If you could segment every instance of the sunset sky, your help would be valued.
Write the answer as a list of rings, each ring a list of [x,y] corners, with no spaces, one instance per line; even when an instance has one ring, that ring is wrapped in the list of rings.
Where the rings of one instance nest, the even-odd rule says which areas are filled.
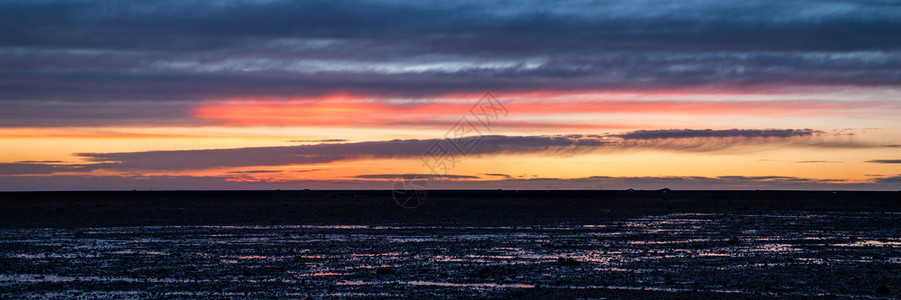
[[[0,190],[366,189],[391,189],[399,175],[428,179],[429,188],[528,189],[746,189],[901,190],[901,4],[896,1],[733,1],[711,0],[663,1],[188,1],[7,1],[0,2]],[[452,158],[436,169],[437,152]]]

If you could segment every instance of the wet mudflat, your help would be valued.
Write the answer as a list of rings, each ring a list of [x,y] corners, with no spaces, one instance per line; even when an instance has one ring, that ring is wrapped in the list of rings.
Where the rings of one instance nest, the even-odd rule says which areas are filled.
[[[563,218],[536,218],[504,222],[469,218],[464,212],[457,221],[411,222],[404,220],[365,224],[337,216],[333,225],[316,218],[306,224],[283,224],[256,220],[254,224],[184,224],[105,226],[0,227],[0,298],[60,297],[163,298],[258,297],[316,298],[373,297],[446,297],[536,298],[557,297],[746,298],[821,297],[893,299],[901,296],[901,213],[891,204],[840,207],[825,205],[816,210],[741,204],[713,209],[654,198],[643,203],[659,209],[631,211],[609,203],[610,210],[591,207],[598,215],[567,215]]]

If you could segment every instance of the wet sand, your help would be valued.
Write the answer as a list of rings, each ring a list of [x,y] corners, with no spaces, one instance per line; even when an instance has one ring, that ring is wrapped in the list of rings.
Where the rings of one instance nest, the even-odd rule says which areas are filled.
[[[644,297],[653,298],[815,298],[824,297],[890,299],[901,297],[901,192],[821,192],[577,191],[430,191],[424,205],[415,209],[399,208],[388,191],[230,191],[226,192],[94,192],[0,193],[0,298],[56,297],[169,298],[251,297],[325,298],[355,297],[624,298]]]

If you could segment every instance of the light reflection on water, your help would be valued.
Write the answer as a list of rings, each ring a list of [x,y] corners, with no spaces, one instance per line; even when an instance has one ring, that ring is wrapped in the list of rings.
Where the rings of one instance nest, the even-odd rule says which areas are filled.
[[[167,295],[215,295],[223,285],[246,285],[246,289],[278,287],[283,295],[354,296],[404,295],[404,289],[453,289],[481,297],[492,291],[532,288],[634,290],[665,292],[704,291],[714,293],[811,296],[823,295],[831,287],[790,284],[777,286],[778,292],[757,285],[729,288],[731,278],[756,270],[782,268],[790,272],[809,267],[858,269],[885,266],[901,269],[901,241],[893,228],[851,232],[845,225],[870,216],[856,213],[796,215],[766,214],[740,215],[694,214],[672,214],[590,224],[494,227],[468,226],[380,226],[358,225],[234,226],[163,226],[63,229],[0,229],[1,289],[11,291],[0,296],[41,294],[35,284],[67,282],[78,290],[81,283],[111,283],[104,288],[83,286],[79,293],[96,296],[137,293],[115,283],[139,283],[158,288]],[[866,298],[872,295],[847,292],[841,295]],[[898,218],[896,214],[883,214],[878,217]],[[574,261],[569,265],[561,263],[563,257]],[[728,278],[713,283],[705,278]],[[188,293],[199,288],[209,292]],[[329,290],[333,284],[344,289]]]

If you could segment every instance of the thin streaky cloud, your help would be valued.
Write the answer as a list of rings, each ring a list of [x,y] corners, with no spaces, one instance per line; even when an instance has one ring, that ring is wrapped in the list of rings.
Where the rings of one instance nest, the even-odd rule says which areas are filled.
[[[734,137],[757,138],[781,138],[810,136],[823,133],[825,132],[808,129],[737,129],[721,130],[705,129],[701,130],[685,129],[670,129],[666,130],[641,130],[615,135],[614,136],[629,140],[666,139],[695,138],[713,138]]]
[[[431,146],[441,139],[410,139],[349,143],[329,143],[308,145],[222,149],[154,151],[113,153],[81,153],[75,154],[93,163],[78,167],[88,169],[153,170],[183,170],[228,167],[279,166],[330,163],[340,161],[363,159],[411,158],[423,156]],[[730,130],[718,131],[699,130],[709,137],[685,138],[685,130],[655,132],[654,137],[661,137],[671,133],[680,138],[623,140],[619,135],[596,135],[592,137],[579,135],[561,136],[514,136],[486,135],[478,138],[478,145],[468,154],[473,155],[494,155],[524,153],[555,155],[574,155],[592,153],[626,151],[646,149],[681,152],[710,152],[730,150],[755,151],[756,146],[781,147],[840,148],[871,148],[881,146],[862,142],[842,140],[837,142],[810,137],[812,130],[797,130],[777,131],[773,136],[762,139],[758,138],[759,132],[755,131],[747,138],[743,131]]]
[[[889,164],[901,164],[901,159],[879,159],[875,160],[871,160],[865,161],[869,163]]]

